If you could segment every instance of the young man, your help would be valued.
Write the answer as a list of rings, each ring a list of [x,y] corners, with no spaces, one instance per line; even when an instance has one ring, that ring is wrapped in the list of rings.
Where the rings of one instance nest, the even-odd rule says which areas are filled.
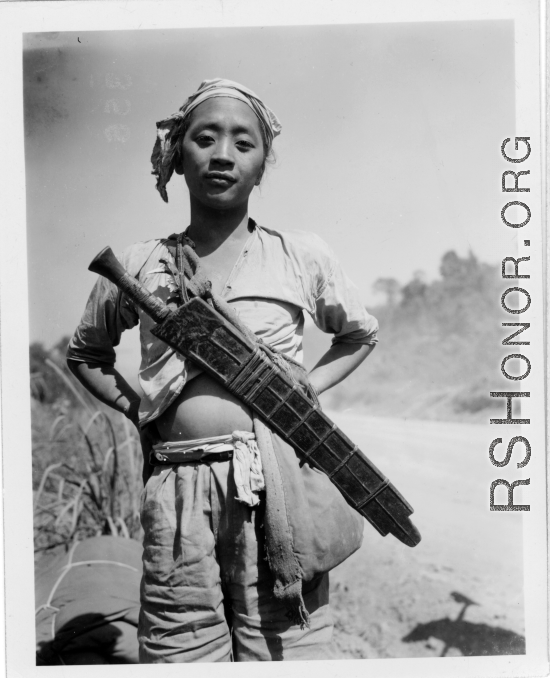
[[[363,520],[349,507],[325,475],[298,462],[294,451],[277,436],[272,436],[246,406],[217,382],[149,333],[154,322],[105,279],[97,281],[82,320],[68,349],[70,370],[100,400],[128,416],[141,431],[145,451],[152,446],[166,463],[145,469],[146,486],[142,504],[142,524],[145,532],[139,637],[141,662],[317,659],[330,642],[332,627],[328,605],[328,569],[359,547]],[[313,233],[281,232],[261,227],[248,217],[248,199],[254,187],[260,183],[273,142],[281,127],[276,117],[252,91],[229,80],[205,81],[176,114],[158,123],[158,136],[152,159],[159,191],[166,201],[166,184],[175,171],[185,177],[190,196],[191,222],[180,242],[193,247],[214,295],[231,305],[245,325],[267,344],[299,363],[305,310],[322,330],[334,334],[333,345],[307,377],[318,394],[342,380],[366,358],[376,343],[377,321],[366,312],[329,248]],[[142,242],[125,250],[121,260],[126,269],[163,302],[182,303],[172,240]],[[142,358],[139,379],[144,395],[140,398],[114,368],[115,352],[122,331],[140,323]],[[275,503],[282,492],[283,523],[277,523]],[[270,491],[272,473],[279,474],[280,492]],[[193,461],[181,463],[175,450],[193,454]]]

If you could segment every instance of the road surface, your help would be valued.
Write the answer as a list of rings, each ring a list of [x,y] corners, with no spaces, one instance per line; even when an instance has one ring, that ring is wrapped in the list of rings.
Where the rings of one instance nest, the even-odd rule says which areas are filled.
[[[391,536],[382,538],[369,524],[365,524],[365,540],[360,550],[331,573],[331,600],[335,621],[335,658],[455,656],[489,654],[514,654],[522,651],[524,630],[523,611],[522,513],[489,511],[489,487],[492,480],[501,477],[510,480],[521,477],[512,462],[516,476],[490,465],[487,452],[490,441],[497,436],[491,426],[364,417],[356,414],[329,412],[331,416],[345,432],[393,482],[416,510],[412,518],[422,535],[422,542],[415,548],[408,548]]]

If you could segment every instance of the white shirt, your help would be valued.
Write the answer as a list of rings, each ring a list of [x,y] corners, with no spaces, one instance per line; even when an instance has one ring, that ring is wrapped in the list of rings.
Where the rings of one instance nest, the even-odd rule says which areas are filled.
[[[296,231],[281,232],[256,225],[242,251],[220,295],[234,307],[240,317],[257,336],[273,347],[301,362],[303,358],[302,343],[305,310],[320,329],[334,335],[333,343],[375,344],[377,340],[378,323],[361,304],[357,290],[345,274],[331,250],[319,237],[312,233]],[[140,422],[142,426],[158,417],[181,392],[185,383],[201,372],[194,364],[151,334],[154,322],[113,284],[100,276],[93,289],[81,321],[69,345],[67,357],[76,361],[114,365],[116,358],[114,347],[119,344],[121,332],[140,323],[141,363],[138,379],[144,395],[140,404]],[[170,276],[161,260],[174,261],[163,239],[134,244],[123,252],[119,260],[129,273],[137,278],[146,289],[165,302],[170,295]]]

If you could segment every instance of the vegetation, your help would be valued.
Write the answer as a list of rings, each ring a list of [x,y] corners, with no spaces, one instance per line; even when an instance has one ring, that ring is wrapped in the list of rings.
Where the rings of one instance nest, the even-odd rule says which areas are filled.
[[[140,538],[139,503],[141,488],[141,452],[137,433],[124,417],[103,406],[85,391],[67,371],[63,355],[67,340],[63,339],[48,352],[39,342],[30,346],[31,372],[35,552],[39,554],[60,546],[68,546],[75,540],[103,534]]]
[[[491,390],[497,390],[503,385],[499,367],[499,352],[503,336],[500,322],[508,320],[500,309],[502,282],[498,268],[481,262],[472,253],[463,258],[451,251],[443,255],[440,266],[440,278],[428,283],[421,272],[417,272],[409,282],[403,285],[393,278],[381,278],[374,284],[374,290],[385,296],[385,303],[370,309],[380,322],[379,344],[366,362],[344,382],[327,393],[324,401],[326,406],[336,409],[359,408],[373,415],[449,420],[487,421],[487,409],[503,407],[488,395]],[[306,347],[319,355],[323,349],[318,345],[323,339],[310,334],[306,339]]]

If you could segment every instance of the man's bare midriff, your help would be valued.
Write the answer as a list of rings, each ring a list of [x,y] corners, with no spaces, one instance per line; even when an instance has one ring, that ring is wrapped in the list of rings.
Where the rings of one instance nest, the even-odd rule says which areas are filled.
[[[229,434],[236,430],[251,431],[253,427],[251,411],[217,382],[207,375],[203,373],[191,380],[184,388],[181,394],[156,421],[158,432],[163,441],[189,440]]]

